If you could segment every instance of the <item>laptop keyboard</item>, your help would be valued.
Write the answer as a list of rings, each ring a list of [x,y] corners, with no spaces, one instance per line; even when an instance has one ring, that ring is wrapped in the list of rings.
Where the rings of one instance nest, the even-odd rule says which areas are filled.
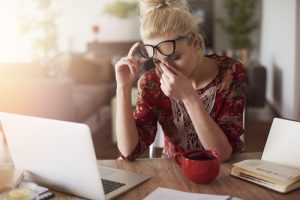
[[[107,194],[125,185],[124,183],[116,182],[109,180],[105,179],[101,179],[103,186],[105,195],[106,194]]]

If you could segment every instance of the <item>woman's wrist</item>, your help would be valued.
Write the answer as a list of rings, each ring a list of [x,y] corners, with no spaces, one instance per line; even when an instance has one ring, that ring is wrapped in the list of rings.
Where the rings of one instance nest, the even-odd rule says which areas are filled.
[[[131,102],[131,93],[132,87],[117,87],[116,92],[116,97],[119,99],[124,99],[121,101],[130,102]]]
[[[191,101],[191,100],[199,97],[199,96],[196,90],[192,89],[194,90],[192,90],[188,92],[185,92],[187,93],[183,96],[182,100],[183,102],[187,102]]]
[[[191,107],[200,100],[200,98],[196,90],[194,90],[194,91],[185,96],[182,100],[182,102],[186,105],[184,106],[189,106]]]
[[[119,92],[123,92],[121,93],[127,92],[131,92],[132,88],[132,86],[130,85],[123,85],[117,84],[116,92],[118,93]]]

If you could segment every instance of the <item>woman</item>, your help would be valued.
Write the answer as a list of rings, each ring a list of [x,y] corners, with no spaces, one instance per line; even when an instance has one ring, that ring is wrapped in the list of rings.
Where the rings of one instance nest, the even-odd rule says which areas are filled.
[[[127,57],[122,58],[116,63],[115,67],[117,86],[116,96],[117,106],[116,128],[119,151],[124,159],[133,160],[143,153],[154,140],[157,128],[157,120],[162,125],[165,138],[164,156],[171,157],[177,152],[184,152],[189,150],[202,148],[214,150],[220,153],[222,162],[227,160],[233,152],[239,152],[243,147],[243,143],[240,138],[244,131],[242,125],[245,102],[245,88],[246,76],[242,65],[233,59],[216,55],[204,56],[204,45],[202,37],[198,33],[197,24],[185,0],[141,0],[139,4],[141,25],[140,30],[144,44],[135,43],[130,50]],[[155,69],[150,70],[142,75],[138,83],[138,98],[136,112],[132,116],[131,99],[131,90],[146,59],[153,59]],[[138,51],[145,59],[139,59],[134,56]]]

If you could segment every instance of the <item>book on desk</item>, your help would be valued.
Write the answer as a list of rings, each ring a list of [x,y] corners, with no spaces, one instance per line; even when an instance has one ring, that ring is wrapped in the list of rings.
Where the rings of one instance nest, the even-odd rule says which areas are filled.
[[[300,188],[300,158],[299,154],[300,150],[300,145],[298,144],[300,140],[300,122],[298,121],[276,118],[274,118],[261,159],[259,160],[246,160],[233,164],[233,167],[231,171],[231,175],[257,184],[263,186],[281,193],[286,193],[295,189]]]
[[[254,160],[245,160],[234,164],[230,175],[240,178],[257,184],[268,188],[282,193],[286,193],[300,187],[300,168],[297,168],[272,162],[262,160],[258,160],[252,159]]]

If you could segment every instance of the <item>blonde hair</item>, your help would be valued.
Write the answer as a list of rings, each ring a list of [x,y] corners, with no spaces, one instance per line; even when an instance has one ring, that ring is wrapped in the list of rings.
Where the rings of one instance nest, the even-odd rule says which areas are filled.
[[[198,36],[198,26],[197,21],[195,17],[192,13],[186,0],[139,0],[140,22],[140,32],[143,39],[147,38],[150,39],[168,34],[169,33],[176,33],[179,35],[185,35],[189,33],[193,33]],[[204,50],[204,41],[202,35],[199,34],[200,40],[200,46],[203,53]]]

